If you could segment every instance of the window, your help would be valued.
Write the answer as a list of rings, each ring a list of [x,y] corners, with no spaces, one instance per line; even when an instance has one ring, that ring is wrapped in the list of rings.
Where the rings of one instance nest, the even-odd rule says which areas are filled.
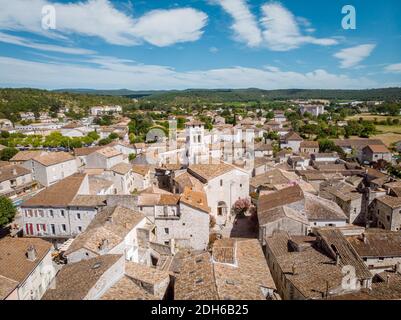
[[[51,232],[54,236],[55,232],[56,234],[55,229],[55,225],[53,224],[49,225],[51,226]]]
[[[166,206],[163,207],[163,212],[164,216],[167,216],[168,214],[168,207]]]
[[[65,217],[65,213],[64,210],[61,210],[61,216],[64,217]]]
[[[165,234],[169,234],[169,228],[164,228]]]
[[[53,210],[50,210],[49,212],[49,216],[53,218],[54,217],[54,213]]]
[[[222,188],[223,184],[223,180],[220,180],[220,185]]]
[[[61,226],[63,232],[66,232],[67,231],[66,226],[67,225],[63,224]]]
[[[82,227],[80,226],[78,226],[78,231],[81,232],[82,232]]]
[[[79,213],[77,213],[77,219],[80,220],[81,220],[81,214]]]
[[[240,184],[240,188],[242,188],[242,184]]]

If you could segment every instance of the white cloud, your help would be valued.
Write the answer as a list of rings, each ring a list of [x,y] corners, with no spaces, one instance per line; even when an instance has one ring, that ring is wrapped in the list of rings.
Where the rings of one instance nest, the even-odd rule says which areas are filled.
[[[107,0],[90,0],[74,3],[54,3],[44,0],[15,0],[11,1],[5,0],[0,0],[0,30],[15,30],[32,32],[50,37],[63,36],[70,34],[98,37],[112,44],[131,46],[145,41],[160,46],[166,46],[178,42],[198,40],[202,34],[202,28],[206,25],[207,16],[203,12],[190,8],[152,11],[137,19],[118,10]],[[56,30],[50,31],[41,29],[41,10],[44,5],[53,5],[56,9]]]
[[[76,48],[61,46],[46,44],[36,42],[24,39],[24,38],[7,34],[0,31],[0,42],[2,42],[17,45],[31,48],[39,50],[46,51],[56,52],[68,54],[75,54],[79,55],[86,54],[95,54],[96,52],[94,51],[80,48]]]
[[[320,69],[305,73],[289,71],[284,71],[274,67],[267,67],[260,69],[237,66],[237,67],[179,72],[170,67],[155,65],[143,65],[131,60],[123,60],[111,57],[95,57],[85,61],[85,65],[72,62],[55,61],[35,62],[0,56],[0,72],[2,76],[0,80],[0,85],[7,86],[22,86],[52,88],[64,88],[69,87],[73,88],[86,87],[100,89],[107,89],[128,88],[141,90],[152,89],[184,89],[193,87],[200,88],[241,88],[256,87],[266,89],[307,88],[335,89],[340,88],[362,88],[378,86],[375,82],[365,78],[351,78],[345,75],[332,74]]]
[[[304,18],[296,18],[290,11],[280,4],[274,2],[263,5],[262,8],[263,18],[261,19],[261,23],[264,27],[263,36],[269,48],[275,51],[286,51],[297,48],[305,44],[312,44],[326,46],[338,44],[337,40],[330,38],[319,38],[303,35],[297,22],[297,19],[304,26],[310,27],[310,22]],[[311,32],[314,29],[309,28]]]
[[[210,47],[209,50],[210,53],[215,53],[219,52],[219,49],[216,47]]]
[[[262,37],[261,32],[258,26],[257,21],[250,11],[247,5],[246,0],[217,0],[215,1],[223,7],[223,8],[234,20],[232,27],[235,33],[235,36],[238,41],[246,43],[250,47],[254,47],[259,46],[262,42]]]
[[[398,64],[391,64],[385,67],[385,71],[392,73],[401,73],[401,63],[396,63]]]
[[[356,66],[363,60],[369,56],[372,52],[376,46],[375,44],[366,44],[362,45],[357,46],[344,49],[341,50],[335,54],[334,53],[334,57],[340,59],[340,67],[343,68],[348,68]]]
[[[139,18],[139,19],[132,29],[133,33],[150,43],[157,46],[167,46],[175,43],[191,41],[195,41],[199,39],[203,33],[202,29],[203,29],[207,22],[207,15],[200,11],[190,8],[181,8],[183,9],[161,10],[152,11]]]

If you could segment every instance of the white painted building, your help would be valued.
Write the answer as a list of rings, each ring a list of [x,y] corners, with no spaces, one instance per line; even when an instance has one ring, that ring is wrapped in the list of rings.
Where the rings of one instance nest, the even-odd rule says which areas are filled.
[[[86,169],[103,169],[105,170],[110,169],[114,166],[122,162],[128,163],[128,158],[123,155],[120,151],[118,151],[112,147],[106,147],[93,152],[86,156]]]
[[[76,173],[78,169],[77,165],[77,161],[74,157],[69,154],[65,152],[53,152],[49,153],[43,153],[23,163],[22,166],[32,171],[33,178],[45,186],[49,186]]]
[[[89,188],[88,177],[83,174],[75,174],[47,188],[21,204],[21,209],[24,235],[28,236],[58,238],[68,238],[84,231],[97,213],[99,208],[105,205],[100,197],[89,196]]]
[[[91,110],[91,115],[96,116],[98,116],[108,114],[121,113],[122,111],[122,107],[118,105],[113,105],[115,106],[99,106],[91,107],[90,112]]]
[[[0,289],[0,300],[40,300],[44,293],[49,288],[56,273],[51,256],[53,249],[53,245],[49,242],[40,239],[30,238],[17,238],[5,237],[0,240]]]
[[[231,210],[236,201],[240,199],[249,199],[249,174],[246,172],[234,166],[222,162],[219,164],[196,164],[188,167],[188,173],[198,179],[204,186],[204,192],[206,193],[208,206],[211,208],[211,213],[216,219],[217,224],[222,225],[229,223],[232,219]]]
[[[208,207],[207,198],[203,191],[196,191],[186,188],[181,196],[168,193],[162,193],[158,194],[152,193],[144,193],[139,196],[138,201],[139,210],[152,220],[156,227],[156,241],[161,244],[168,245],[174,250],[182,248],[197,250],[206,250],[209,240],[210,208]]]

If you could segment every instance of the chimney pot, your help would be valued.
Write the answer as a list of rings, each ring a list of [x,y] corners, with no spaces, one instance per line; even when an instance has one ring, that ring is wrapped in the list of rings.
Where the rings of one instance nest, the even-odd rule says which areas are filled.
[[[396,267],[396,272],[399,274],[401,274],[401,262],[397,262]]]
[[[366,233],[362,233],[362,240],[366,245],[367,243],[367,238],[365,234]]]
[[[103,251],[104,250],[108,247],[108,241],[107,239],[103,239],[101,242],[101,244],[99,246],[99,250]]]
[[[336,266],[339,266],[340,264],[340,256],[337,252],[336,257]]]
[[[297,265],[293,264],[292,269],[292,274],[295,275],[297,274],[297,271],[296,266]]]
[[[37,259],[37,255],[36,248],[32,245],[30,245],[27,249],[26,256],[27,254],[27,259],[31,261],[35,261]]]

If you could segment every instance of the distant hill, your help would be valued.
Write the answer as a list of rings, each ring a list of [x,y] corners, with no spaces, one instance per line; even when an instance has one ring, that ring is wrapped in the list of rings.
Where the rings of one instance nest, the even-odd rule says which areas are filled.
[[[0,89],[0,119],[5,118],[15,121],[19,121],[19,112],[31,111],[37,114],[41,111],[49,111],[54,115],[61,109],[67,107],[74,112],[69,116],[78,118],[86,114],[90,106],[109,104],[117,104],[128,107],[134,104],[133,98],[150,101],[155,108],[170,103],[177,104],[206,103],[219,103],[265,101],[296,99],[319,99],[342,100],[378,100],[401,101],[401,88],[391,88],[364,90],[309,90],[297,89],[281,90],[241,89],[225,89],[213,90],[191,89],[179,91],[135,91],[127,89],[115,90],[69,89],[64,89],[52,91],[27,88],[14,89],[8,88]]]
[[[53,92],[64,93],[86,94],[91,95],[115,96],[121,96],[133,98],[139,98],[148,96],[152,95],[156,93],[162,93],[167,91],[135,91],[127,89],[110,90],[106,90],[84,89],[59,89],[57,90],[53,90]]]
[[[70,89],[57,90],[57,92],[65,92],[98,95],[123,96],[133,98],[139,98],[169,102],[189,102],[194,101],[217,102],[251,101],[272,100],[305,99],[319,99],[342,100],[401,100],[401,88],[365,89],[367,90],[328,90],[306,89],[265,90],[254,88],[247,89],[195,89],[162,91],[135,91],[127,89],[113,90]]]
[[[88,109],[93,106],[107,104],[118,104],[124,106],[130,105],[134,102],[126,96],[113,96],[93,94],[88,94],[84,91],[77,93],[58,91],[51,91],[26,88],[15,89],[5,88],[0,90],[0,118],[6,118],[15,121],[19,121],[19,112],[33,112],[37,114],[42,111],[48,111],[54,114],[58,112],[60,109],[68,107],[71,110],[78,114],[83,114],[87,113]]]
[[[160,93],[155,93],[145,98],[150,99],[169,101],[174,101],[197,100],[213,102],[248,101],[275,100],[302,99],[319,99],[342,100],[401,100],[401,88],[387,88],[383,89],[357,90],[319,90],[297,89],[275,90],[248,89],[204,90],[199,90],[193,89],[181,91],[175,91]]]

